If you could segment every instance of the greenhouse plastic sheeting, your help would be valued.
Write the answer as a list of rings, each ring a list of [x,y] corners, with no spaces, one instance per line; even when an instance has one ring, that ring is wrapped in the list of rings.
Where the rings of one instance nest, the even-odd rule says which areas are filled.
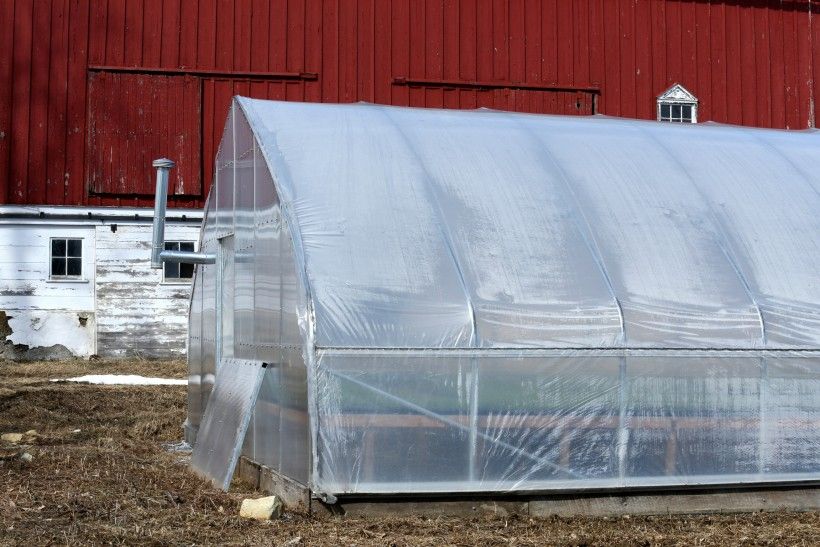
[[[483,111],[471,112],[406,109],[367,105],[288,104],[240,99],[270,165],[282,197],[290,204],[315,308],[316,345],[336,347],[496,347],[785,348],[820,347],[820,180],[815,163],[820,157],[820,135],[710,126],[687,126],[601,118],[570,118]]]
[[[372,352],[320,351],[317,375],[319,469],[315,482],[322,490],[337,493],[360,493],[505,491],[687,485],[819,479],[820,461],[817,436],[820,425],[820,353],[780,352],[775,353],[648,351],[529,351],[503,350],[490,352],[440,351]]]
[[[820,170],[820,133],[750,129],[709,124],[685,125],[595,117],[582,118],[355,105],[287,103],[236,98],[218,153],[202,248],[221,257],[218,265],[198,269],[194,292],[199,330],[192,336],[191,369],[204,375],[216,354],[269,361],[282,368],[267,373],[243,453],[320,493],[450,493],[778,482],[820,479]],[[193,404],[188,417],[195,428],[203,405]],[[217,312],[214,302],[221,298],[231,309]],[[205,403],[208,391],[190,398]]]

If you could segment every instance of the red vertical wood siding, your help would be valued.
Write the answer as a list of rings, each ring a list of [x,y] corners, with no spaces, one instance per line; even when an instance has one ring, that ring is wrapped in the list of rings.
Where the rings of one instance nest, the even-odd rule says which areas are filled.
[[[650,119],[655,117],[655,96],[679,82],[699,97],[699,120],[793,129],[814,127],[820,75],[820,0],[199,0],[7,0],[0,7],[0,107],[0,203],[151,206],[145,165],[159,152],[185,155],[170,205],[201,206],[211,182],[211,163],[219,142],[228,105],[235,94],[283,100],[339,102],[366,101],[389,104],[454,108],[486,107],[520,111],[571,114],[598,113]],[[100,75],[141,79],[150,87],[173,78],[195,79],[200,96],[173,89],[156,102],[137,92],[103,98],[89,96],[89,81]],[[115,109],[127,102],[120,129],[97,130],[101,107]],[[121,132],[145,119],[165,120],[152,130],[124,139]],[[176,150],[172,137],[184,134],[197,149]]]
[[[151,196],[154,192],[154,170],[151,164],[153,159],[163,156],[173,157],[177,167],[172,171],[168,195],[200,197],[201,193],[200,162],[201,137],[200,118],[201,93],[199,80],[194,77],[95,72],[89,76],[88,96],[89,112],[87,149],[89,158],[87,168],[88,189],[92,194],[128,196]]]

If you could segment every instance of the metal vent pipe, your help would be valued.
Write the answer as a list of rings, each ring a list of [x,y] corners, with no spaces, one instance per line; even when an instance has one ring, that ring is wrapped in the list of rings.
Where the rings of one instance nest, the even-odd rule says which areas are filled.
[[[153,161],[152,165],[157,171],[152,244],[151,267],[155,269],[162,269],[164,261],[195,264],[215,264],[215,254],[198,252],[170,251],[165,251],[165,224],[169,175],[169,171],[176,165],[171,159],[161,158]]]
[[[166,158],[161,158],[153,161],[152,166],[157,169],[153,229],[152,250],[151,259],[151,267],[155,269],[161,269],[163,265],[161,254],[164,250],[164,241],[165,223],[169,174],[170,169],[174,167],[175,163],[171,160]]]

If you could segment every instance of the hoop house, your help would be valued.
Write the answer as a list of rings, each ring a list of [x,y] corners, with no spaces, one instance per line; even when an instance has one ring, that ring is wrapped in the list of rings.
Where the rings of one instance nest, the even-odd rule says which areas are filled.
[[[216,162],[216,180],[202,234],[202,249],[217,254],[217,264],[197,268],[191,312],[189,429],[197,430],[213,383],[230,382],[237,358],[267,362],[241,453],[321,495],[416,493],[526,492],[580,489],[755,483],[816,480],[820,471],[820,170],[820,133],[749,129],[708,124],[686,126],[600,117],[572,118],[485,111],[453,111],[355,105],[300,104],[235,98]]]

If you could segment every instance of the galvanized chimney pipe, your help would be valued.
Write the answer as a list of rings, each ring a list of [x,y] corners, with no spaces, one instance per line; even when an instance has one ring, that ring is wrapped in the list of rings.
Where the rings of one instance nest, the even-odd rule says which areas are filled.
[[[176,164],[171,160],[164,158],[154,160],[152,165],[157,169],[154,216],[153,223],[153,233],[151,261],[151,267],[155,269],[160,269],[164,266],[160,255],[164,249],[164,238],[169,172]]]
[[[164,157],[153,161],[152,165],[157,169],[155,201],[151,261],[151,267],[155,269],[162,269],[164,261],[195,264],[214,264],[216,256],[212,253],[177,251],[165,251],[165,225],[169,172],[176,164],[171,160]]]

